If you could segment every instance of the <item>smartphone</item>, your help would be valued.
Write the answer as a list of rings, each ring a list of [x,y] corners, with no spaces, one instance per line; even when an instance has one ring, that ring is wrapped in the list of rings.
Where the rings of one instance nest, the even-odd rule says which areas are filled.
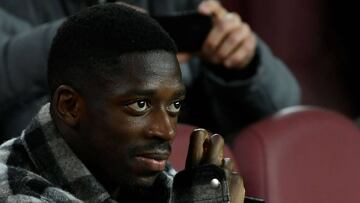
[[[174,40],[178,48],[178,52],[193,52],[200,51],[203,44],[206,38],[212,27],[212,21],[211,17],[200,14],[196,11],[187,11],[189,12],[175,13],[177,14],[159,16],[153,15],[152,16],[169,34]]]

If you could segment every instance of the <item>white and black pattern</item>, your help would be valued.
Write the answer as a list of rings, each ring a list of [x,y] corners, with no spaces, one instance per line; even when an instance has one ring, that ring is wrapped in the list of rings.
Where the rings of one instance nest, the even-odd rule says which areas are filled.
[[[23,132],[21,136],[8,141],[0,146],[0,202],[58,202],[56,203],[76,202],[116,203],[105,189],[95,178],[81,161],[76,156],[59,133],[52,120],[49,111],[49,104],[46,104],[39,112],[35,118]],[[154,184],[156,199],[162,202],[170,202],[174,203],[185,202],[228,202],[229,198],[225,176],[218,176],[217,173],[223,170],[213,165],[207,165],[195,169],[186,170],[178,174],[168,163],[165,170],[159,175]],[[215,190],[211,187],[209,180],[216,176],[221,182],[222,186]]]
[[[46,104],[39,112],[35,118],[27,128],[23,131],[22,136],[8,141],[0,146],[0,202],[117,202],[112,200],[109,194],[71,150],[57,130],[52,121],[49,111],[49,104]],[[170,188],[172,184],[172,180],[175,174],[172,168],[168,166],[159,179],[164,187],[170,192]]]

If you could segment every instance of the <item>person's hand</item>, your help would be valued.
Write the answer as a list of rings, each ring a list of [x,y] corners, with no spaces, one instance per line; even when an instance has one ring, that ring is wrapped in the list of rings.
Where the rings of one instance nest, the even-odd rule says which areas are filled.
[[[186,161],[186,168],[192,168],[204,164],[213,164],[220,167],[224,169],[227,177],[227,182],[229,185],[229,190],[230,194],[231,202],[236,203],[243,203],[245,196],[245,190],[243,184],[242,178],[237,173],[233,172],[234,166],[234,162],[228,158],[224,158],[224,139],[218,134],[212,134],[211,136],[209,132],[203,129],[195,129],[191,134],[189,146],[188,153]]]
[[[177,52],[177,58],[180,64],[183,63],[184,63],[188,62],[191,57],[191,54],[183,52],[179,52],[178,54]]]
[[[207,15],[211,15],[213,19],[213,27],[203,45],[201,54],[204,59],[215,64],[221,64],[230,69],[242,69],[250,63],[254,56],[256,48],[256,38],[248,24],[242,21],[240,16],[236,13],[228,12],[217,0],[208,0],[203,2],[198,6],[198,11],[202,14]]]

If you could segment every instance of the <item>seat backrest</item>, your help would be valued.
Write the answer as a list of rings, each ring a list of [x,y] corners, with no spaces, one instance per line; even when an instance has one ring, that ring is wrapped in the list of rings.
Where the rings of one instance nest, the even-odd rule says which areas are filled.
[[[190,125],[184,124],[178,124],[177,129],[177,134],[172,146],[172,152],[170,158],[169,157],[170,162],[174,168],[178,171],[183,170],[185,167],[185,163],[188,150],[189,143],[189,139],[192,132],[195,127]],[[234,157],[229,147],[225,145],[224,152],[225,157],[228,157],[234,160]]]
[[[324,202],[329,203],[360,202],[360,158],[360,132],[358,127],[349,119],[337,113],[322,109],[310,107],[291,107],[280,112],[243,130],[234,140],[233,151],[240,171],[243,176],[247,195],[263,198],[269,203],[315,203]]]

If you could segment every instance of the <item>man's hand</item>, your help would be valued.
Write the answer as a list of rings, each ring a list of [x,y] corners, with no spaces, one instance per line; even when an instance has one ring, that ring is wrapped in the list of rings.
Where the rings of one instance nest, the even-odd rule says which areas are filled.
[[[220,167],[224,169],[227,176],[227,182],[229,185],[229,190],[232,203],[244,203],[245,191],[242,179],[238,174],[233,172],[234,162],[228,158],[224,158],[224,139],[220,135],[216,134],[210,135],[210,133],[203,129],[195,129],[191,134],[188,153],[186,161],[186,168],[192,168],[204,164],[213,164]]]
[[[199,6],[198,10],[201,14],[213,16],[213,27],[203,45],[202,52],[201,54],[204,59],[215,64],[221,64],[230,69],[243,69],[250,63],[254,56],[256,47],[256,38],[248,24],[242,21],[238,14],[229,12],[216,0],[208,0],[202,2]]]

